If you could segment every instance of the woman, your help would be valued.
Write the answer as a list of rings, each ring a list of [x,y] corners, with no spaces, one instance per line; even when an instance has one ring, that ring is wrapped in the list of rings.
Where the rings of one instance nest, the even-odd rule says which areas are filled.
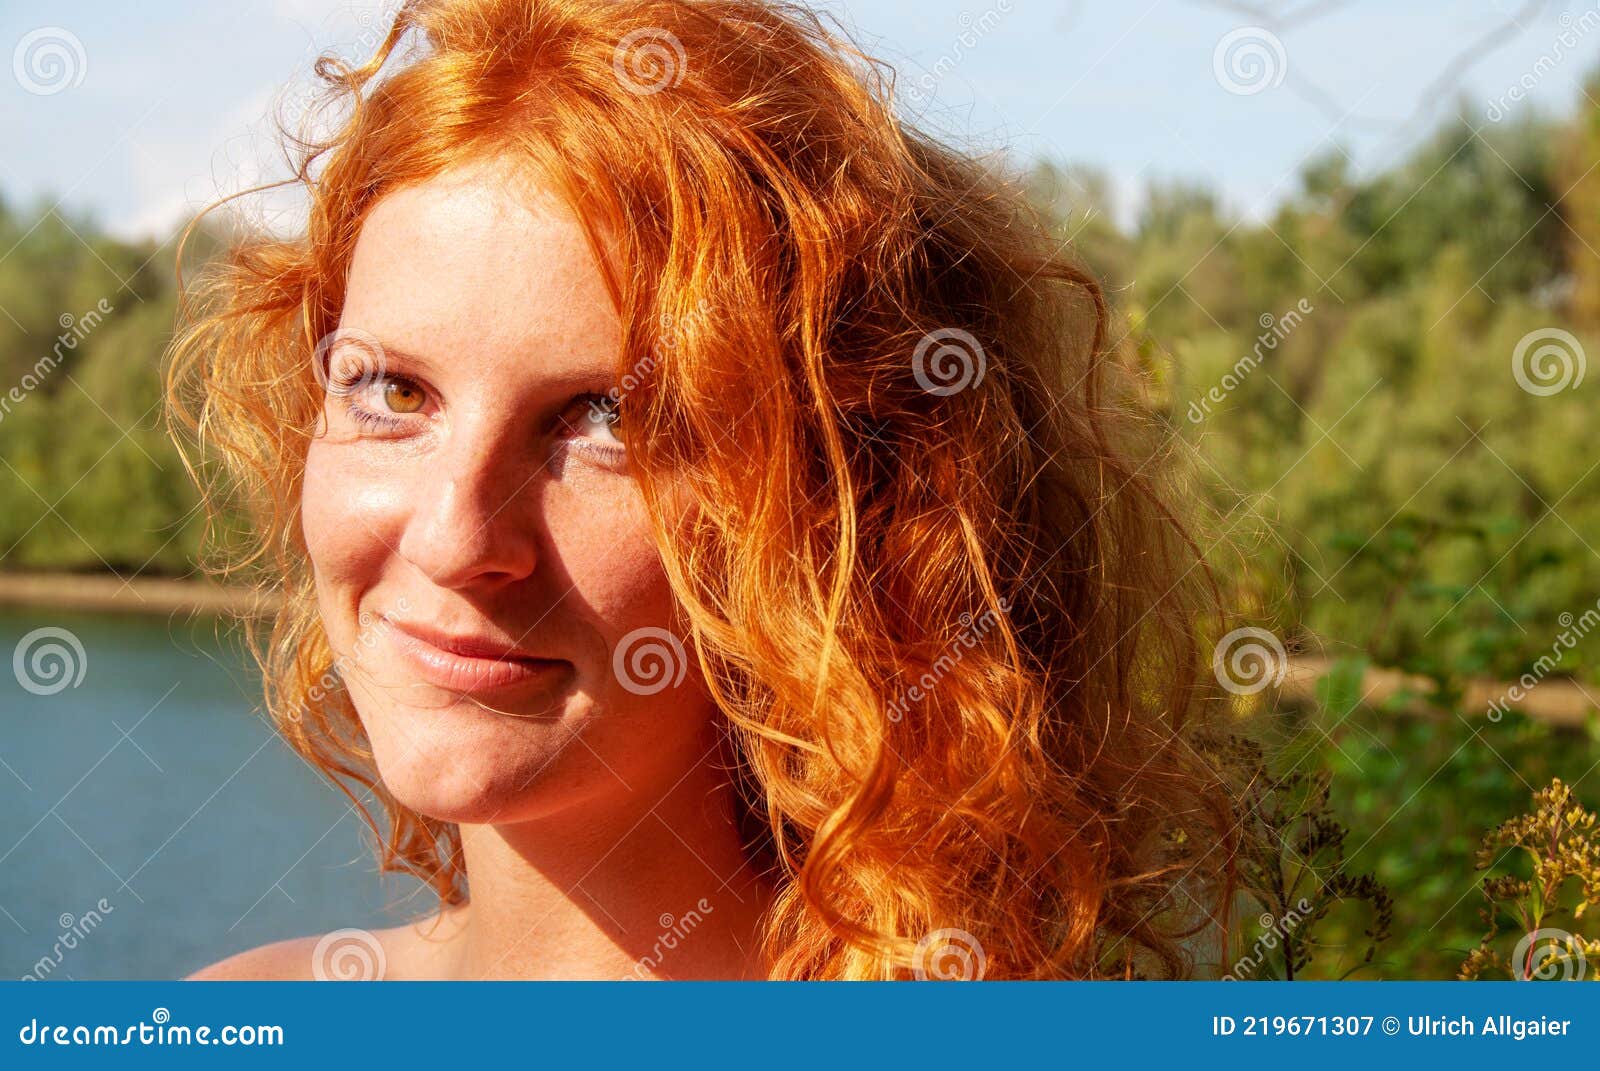
[[[1161,478],[1127,369],[1110,351],[1105,302],[1007,180],[898,121],[882,73],[802,9],[761,0],[422,0],[404,6],[375,57],[358,70],[324,59],[317,70],[351,107],[335,137],[303,144],[299,174],[312,203],[304,237],[240,239],[211,262],[171,357],[171,405],[212,505],[250,518],[248,545],[222,566],[282,591],[282,609],[258,646],[270,710],[287,740],[361,805],[387,814],[380,861],[430,883],[442,904],[428,919],[357,939],[365,975],[392,978],[1054,978],[1187,973],[1191,934],[1226,924],[1228,804],[1182,735],[1201,709],[1206,571]],[[198,973],[203,979],[337,976],[337,934],[254,949]]]

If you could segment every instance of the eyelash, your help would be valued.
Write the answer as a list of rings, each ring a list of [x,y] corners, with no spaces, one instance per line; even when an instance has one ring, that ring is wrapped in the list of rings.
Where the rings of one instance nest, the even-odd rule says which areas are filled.
[[[380,375],[374,380],[367,381],[367,372],[363,369],[362,374],[354,376],[343,376],[332,372],[329,377],[330,391],[338,397],[345,412],[360,425],[368,428],[384,430],[396,430],[405,422],[398,416],[386,415],[366,407],[358,401],[358,396],[366,390],[389,381],[406,383],[420,387],[408,378],[396,375]]]
[[[399,417],[382,415],[359,404],[348,394],[343,400],[345,411],[360,425],[371,428],[379,428],[383,430],[395,430],[402,422]]]
[[[374,386],[386,382],[397,382],[407,384],[426,394],[426,390],[414,380],[399,374],[382,375],[375,383],[363,384],[359,377],[347,382],[336,376],[330,377],[332,388],[338,392],[345,412],[359,425],[374,430],[393,431],[403,427],[406,422],[403,416],[382,414],[361,404],[356,398],[360,392],[357,388]],[[563,447],[575,442],[583,442],[583,448],[598,452],[613,461],[626,455],[626,446],[567,436],[563,441]],[[581,405],[585,409],[610,400],[607,394],[590,391],[574,395],[562,412],[563,416]]]

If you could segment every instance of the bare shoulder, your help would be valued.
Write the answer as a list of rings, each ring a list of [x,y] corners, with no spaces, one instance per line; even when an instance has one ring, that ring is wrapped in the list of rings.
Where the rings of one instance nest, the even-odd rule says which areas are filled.
[[[313,963],[321,936],[309,936],[276,942],[243,951],[195,971],[184,979],[190,981],[230,981],[309,980],[313,978]]]
[[[192,973],[185,981],[244,981],[299,980],[353,981],[439,977],[446,975],[454,939],[462,933],[462,915],[456,911],[448,911],[414,922],[381,930],[344,929],[271,943],[235,954]]]

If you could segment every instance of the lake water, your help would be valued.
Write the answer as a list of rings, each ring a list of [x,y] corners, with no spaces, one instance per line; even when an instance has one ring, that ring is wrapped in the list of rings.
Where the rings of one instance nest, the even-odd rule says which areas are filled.
[[[226,955],[261,943],[348,926],[389,926],[431,908],[432,895],[401,876],[378,878],[366,827],[342,795],[289,750],[260,712],[256,675],[236,639],[220,639],[213,621],[0,608],[0,972],[9,979],[174,979]],[[24,664],[20,676],[13,661],[21,640],[42,626],[67,630],[82,645],[82,659],[66,647],[76,685],[40,695],[66,679]],[[58,640],[45,635],[27,649],[36,654]]]

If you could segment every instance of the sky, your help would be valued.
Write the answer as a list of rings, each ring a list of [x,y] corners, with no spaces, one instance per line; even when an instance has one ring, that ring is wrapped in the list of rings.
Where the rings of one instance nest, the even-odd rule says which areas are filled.
[[[813,0],[811,6],[837,18],[864,49],[896,68],[901,114],[976,152],[1000,151],[1097,168],[1108,177],[1119,221],[1133,220],[1150,181],[1197,180],[1216,188],[1229,212],[1259,220],[1295,190],[1304,161],[1334,150],[1350,156],[1356,174],[1374,174],[1398,160],[1445,117],[1458,110],[1485,129],[1532,112],[1566,115],[1581,98],[1582,82],[1600,66],[1600,0],[1301,0],[1290,4],[1210,0]],[[0,197],[13,206],[88,219],[122,237],[163,237],[215,196],[283,173],[267,117],[309,85],[314,55],[329,48],[354,57],[376,45],[390,0],[77,0],[0,0],[0,58],[10,55],[10,71],[0,70]]]

